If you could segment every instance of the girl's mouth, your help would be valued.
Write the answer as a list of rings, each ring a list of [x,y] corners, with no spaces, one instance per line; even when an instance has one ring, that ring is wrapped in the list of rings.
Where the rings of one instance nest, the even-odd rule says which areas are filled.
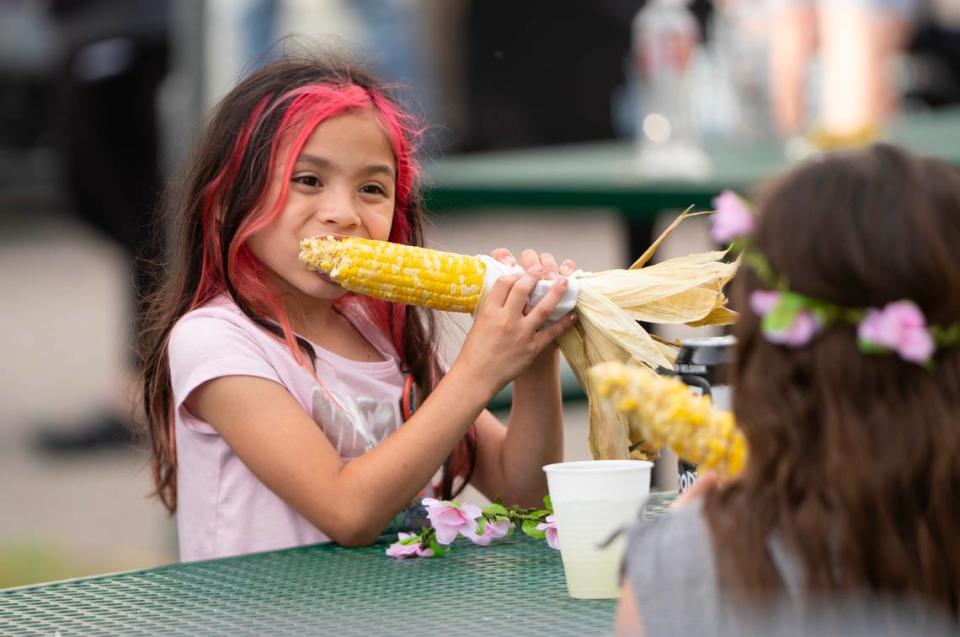
[[[326,273],[320,272],[316,272],[317,276],[322,280],[327,283],[331,284],[336,285],[336,284]]]

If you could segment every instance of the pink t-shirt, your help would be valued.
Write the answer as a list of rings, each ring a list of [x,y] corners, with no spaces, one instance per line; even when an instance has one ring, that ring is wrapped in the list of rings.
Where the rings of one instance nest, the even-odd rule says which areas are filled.
[[[174,401],[178,468],[177,473],[178,525],[181,561],[192,561],[330,541],[328,537],[294,510],[254,476],[210,424],[195,417],[183,403],[191,392],[206,381],[225,376],[257,376],[283,385],[315,421],[345,461],[363,454],[391,434],[402,422],[400,402],[404,381],[392,344],[376,329],[356,317],[350,318],[374,347],[384,354],[385,362],[356,362],[316,346],[317,374],[329,392],[335,395],[343,409],[334,408],[311,374],[295,361],[286,344],[255,324],[225,294],[182,317],[172,331],[168,348]]]

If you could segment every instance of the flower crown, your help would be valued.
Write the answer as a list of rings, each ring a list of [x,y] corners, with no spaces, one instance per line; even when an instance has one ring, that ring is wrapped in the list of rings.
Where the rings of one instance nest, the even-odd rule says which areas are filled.
[[[767,341],[789,347],[806,346],[818,333],[836,323],[856,325],[859,349],[866,354],[884,354],[895,353],[903,360],[930,368],[936,348],[960,344],[960,322],[947,326],[928,325],[925,316],[916,303],[907,299],[892,302],[881,308],[848,308],[807,296],[791,290],[785,277],[776,275],[767,260],[750,241],[755,217],[748,204],[729,189],[713,200],[715,210],[711,231],[712,238],[719,243],[729,243],[732,250],[739,252],[744,263],[754,271],[768,289],[752,291],[749,301],[751,310],[762,319],[762,331]]]

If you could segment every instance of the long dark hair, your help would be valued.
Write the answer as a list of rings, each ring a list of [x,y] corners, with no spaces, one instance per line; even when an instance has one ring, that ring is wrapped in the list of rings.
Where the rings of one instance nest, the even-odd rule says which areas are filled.
[[[864,355],[858,350],[855,326],[838,324],[828,328],[806,347],[785,349],[765,340],[758,317],[748,310],[748,295],[763,285],[756,275],[744,267],[735,281],[734,302],[744,311],[735,329],[739,347],[734,369],[734,411],[750,445],[748,466],[740,479],[708,496],[704,507],[712,532],[721,580],[740,592],[761,596],[781,586],[765,543],[777,531],[802,566],[809,593],[855,592],[916,596],[958,618],[960,599],[960,347],[938,350],[933,372],[893,355]],[[960,171],[938,160],[916,158],[888,144],[828,155],[809,161],[761,190],[756,199],[759,216],[753,242],[778,274],[786,276],[791,290],[846,307],[877,307],[906,298],[916,302],[931,324],[948,325],[960,322]]]
[[[246,240],[280,214],[287,196],[289,174],[276,201],[265,201],[268,186],[277,168],[280,139],[292,139],[290,155],[296,158],[313,129],[322,121],[352,109],[373,108],[391,142],[397,166],[396,203],[390,241],[422,246],[422,208],[418,190],[419,170],[414,154],[421,129],[386,87],[351,61],[327,54],[323,60],[312,57],[288,57],[263,68],[240,83],[219,103],[177,188],[171,189],[165,222],[177,225],[173,253],[158,275],[163,284],[148,304],[138,347],[143,363],[143,393],[156,493],[170,512],[176,511],[176,448],[172,392],[167,347],[172,326],[185,314],[225,292],[247,316],[265,330],[286,342],[294,358],[314,374],[315,354],[310,344],[293,333],[287,315],[267,281],[265,267],[249,250]],[[422,398],[427,396],[443,374],[436,355],[434,315],[419,308],[364,298],[349,297],[342,302],[359,303],[394,345],[405,373],[411,374]],[[454,476],[467,483],[475,461],[476,433],[472,426],[444,464],[443,496],[454,496]],[[289,173],[295,162],[287,161],[284,169]]]

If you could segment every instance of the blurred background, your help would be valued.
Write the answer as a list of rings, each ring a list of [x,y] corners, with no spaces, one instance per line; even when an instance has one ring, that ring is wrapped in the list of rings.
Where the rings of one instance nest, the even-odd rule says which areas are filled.
[[[482,198],[468,200],[477,175],[524,190],[519,178],[495,167],[520,165],[549,184],[555,156],[567,158],[562,170],[613,174],[615,191],[699,182],[706,193],[726,174],[716,153],[771,158],[763,163],[783,167],[816,151],[878,139],[904,122],[922,121],[941,145],[960,146],[960,0],[525,0],[0,0],[0,397],[0,587],[164,564],[177,559],[175,525],[151,494],[148,455],[125,433],[132,418],[137,364],[130,346],[139,298],[151,285],[140,263],[163,254],[165,243],[149,231],[163,182],[175,175],[211,106],[240,78],[287,49],[318,42],[357,53],[385,77],[406,87],[405,99],[429,124],[423,150],[433,215],[428,238],[437,247],[470,253],[531,246],[575,259],[588,271],[626,266],[677,210],[666,204],[659,219],[631,217],[608,197],[545,198],[513,206]],[[587,458],[585,404],[574,390],[566,406],[568,459]],[[711,247],[703,222],[684,224],[662,249],[661,258]],[[658,467],[657,487],[674,488],[677,466],[667,459]],[[464,324],[450,322],[448,348],[454,352]],[[593,151],[615,159],[597,169],[589,159]],[[687,336],[689,331],[663,329],[666,336]],[[762,171],[740,175],[743,186]]]

